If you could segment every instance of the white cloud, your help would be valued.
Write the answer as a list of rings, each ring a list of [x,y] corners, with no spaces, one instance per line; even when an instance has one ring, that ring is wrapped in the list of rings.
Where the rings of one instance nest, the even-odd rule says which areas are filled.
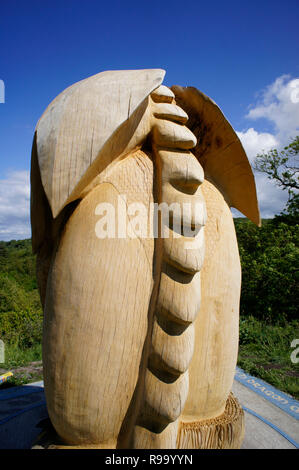
[[[8,173],[5,179],[0,180],[0,239],[3,240],[19,239],[30,238],[31,234],[30,223],[30,182],[29,171],[16,171]]]
[[[266,118],[274,124],[276,136],[280,141],[286,141],[298,134],[299,130],[299,101],[298,97],[299,93],[299,79],[290,79],[290,75],[283,75],[277,79],[262,92],[262,97],[259,103],[252,108],[247,115],[248,118],[254,120],[261,118]],[[286,142],[282,142],[283,146]]]
[[[249,159],[252,164],[254,159],[258,152],[264,151],[266,152],[273,148],[276,148],[279,144],[279,142],[275,136],[269,133],[258,133],[255,129],[251,127],[247,131],[243,132],[236,132],[241,141]]]
[[[261,214],[262,218],[272,218],[275,214],[279,214],[284,208],[288,198],[288,193],[277,186],[263,174],[256,174],[255,176],[257,191],[257,196],[259,204]]]
[[[260,118],[266,119],[274,125],[274,133],[263,132],[259,132],[252,127],[246,130],[237,132],[251,163],[258,153],[266,152],[273,148],[281,148],[289,143],[290,139],[299,134],[299,78],[291,79],[289,75],[283,75],[277,79],[264,90],[260,93],[260,98],[256,104],[252,106],[246,117],[251,120],[256,120]],[[282,211],[287,200],[287,193],[275,186],[274,182],[268,179],[264,174],[255,174],[256,180],[257,192],[261,214],[262,218],[267,218],[272,217]]]

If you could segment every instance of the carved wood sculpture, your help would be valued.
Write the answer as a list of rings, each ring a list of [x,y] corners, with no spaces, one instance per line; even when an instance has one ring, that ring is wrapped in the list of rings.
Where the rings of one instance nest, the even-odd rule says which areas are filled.
[[[163,87],[164,70],[105,71],[78,83],[63,91],[49,106],[37,124],[32,153],[31,186],[31,212],[33,249],[37,256],[37,277],[44,312],[43,357],[45,391],[50,419],[65,446],[115,448],[233,448],[240,447],[243,433],[243,412],[231,392],[238,347],[238,315],[241,275],[238,250],[230,206],[234,206],[259,225],[259,216],[253,174],[239,139],[215,103],[195,88]],[[159,217],[158,237],[142,236],[127,210],[126,223],[133,235],[98,238],[96,227],[100,218],[99,203],[110,203],[120,215],[120,199],[126,209],[137,202],[148,208],[153,203],[192,207],[188,214],[172,210],[167,238],[167,218]],[[145,228],[152,223],[153,213],[149,211],[139,221]],[[192,233],[177,238],[176,229],[192,226]]]

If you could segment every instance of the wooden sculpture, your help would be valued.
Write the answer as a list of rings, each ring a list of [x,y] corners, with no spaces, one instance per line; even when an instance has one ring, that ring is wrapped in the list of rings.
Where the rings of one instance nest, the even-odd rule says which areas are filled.
[[[234,206],[259,225],[259,216],[253,174],[239,139],[215,103],[195,88],[167,87],[162,85],[165,71],[156,69],[104,72],[77,83],[64,91],[50,104],[38,122],[33,143],[31,177],[31,213],[33,250],[37,255],[37,278],[44,311],[43,356],[45,392],[50,419],[64,446],[107,448],[235,448],[240,446],[243,434],[243,411],[231,391],[238,350],[238,324],[241,272],[237,244],[230,207]],[[107,206],[114,208],[116,219],[120,217],[130,235],[100,222]],[[169,219],[159,210],[155,226],[153,210],[146,210],[137,220],[132,207],[152,208],[155,203],[170,208]],[[109,233],[105,238],[99,236],[99,225]],[[183,229],[183,236],[178,236],[178,227]],[[154,225],[150,234],[147,228]]]

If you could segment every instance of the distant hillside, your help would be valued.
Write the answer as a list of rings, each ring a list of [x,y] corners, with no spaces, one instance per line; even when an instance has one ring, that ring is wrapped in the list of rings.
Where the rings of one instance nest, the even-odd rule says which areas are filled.
[[[35,271],[35,257],[32,253],[31,242],[30,238],[23,240],[13,240],[8,242],[0,241],[0,336],[11,342],[16,342],[20,345],[27,346],[41,339],[41,333],[42,311],[37,287]]]

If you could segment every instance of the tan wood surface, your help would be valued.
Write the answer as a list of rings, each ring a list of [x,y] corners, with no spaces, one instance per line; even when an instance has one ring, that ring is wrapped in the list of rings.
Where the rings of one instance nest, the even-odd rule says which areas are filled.
[[[169,448],[208,445],[209,439],[201,433],[201,422],[207,430],[207,420],[220,419],[226,426],[231,412],[235,438],[226,444],[229,448],[239,445],[242,432],[242,417],[234,400],[230,396],[238,348],[238,323],[241,274],[238,250],[230,206],[236,207],[258,224],[259,218],[253,174],[240,141],[216,104],[196,89],[161,85],[165,71],[157,70],[104,72],[77,83],[63,92],[50,104],[37,125],[32,151],[31,188],[31,213],[33,248],[37,255],[37,277],[44,313],[43,356],[45,390],[49,415],[58,434],[67,446],[114,448]],[[103,223],[103,202],[113,208],[116,222],[124,209],[127,236],[118,237],[118,227],[113,237],[99,238],[99,230],[114,230]],[[161,210],[154,223],[153,203],[168,210]],[[150,231],[158,226],[157,237]],[[146,208],[136,216],[137,207]],[[214,432],[213,446],[218,439]]]

